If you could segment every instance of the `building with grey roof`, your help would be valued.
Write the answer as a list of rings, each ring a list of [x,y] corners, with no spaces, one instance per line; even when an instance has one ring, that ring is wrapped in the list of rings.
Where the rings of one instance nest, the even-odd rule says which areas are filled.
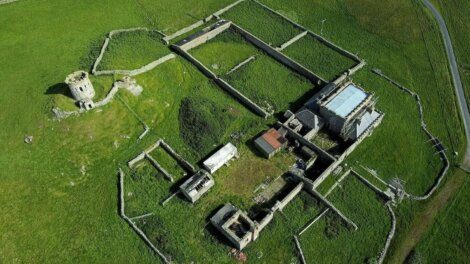
[[[329,90],[329,93],[322,98],[317,98],[316,105],[315,107],[318,111],[319,115],[324,119],[328,129],[345,140],[354,140],[361,136],[381,115],[379,112],[375,111],[376,100],[374,95],[366,92],[361,88],[352,82],[348,82],[340,86],[335,90]]]

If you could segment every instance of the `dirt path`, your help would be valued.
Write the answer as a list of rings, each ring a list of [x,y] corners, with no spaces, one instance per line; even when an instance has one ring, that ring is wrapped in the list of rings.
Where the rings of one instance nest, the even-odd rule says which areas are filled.
[[[453,198],[463,184],[466,174],[463,170],[458,170],[438,192],[431,199],[427,201],[424,209],[415,216],[404,238],[394,250],[389,260],[390,263],[403,263],[409,254],[420,240],[423,235],[431,228],[438,213],[442,211],[450,200]]]

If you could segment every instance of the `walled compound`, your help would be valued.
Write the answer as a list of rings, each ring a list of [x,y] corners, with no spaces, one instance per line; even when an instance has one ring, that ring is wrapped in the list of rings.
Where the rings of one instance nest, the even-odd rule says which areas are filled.
[[[375,97],[346,79],[356,71],[364,66],[365,62],[356,56],[321,38],[322,42],[357,62],[357,64],[333,81],[329,83],[297,62],[282,53],[282,49],[308,34],[314,34],[307,30],[290,40],[279,48],[274,48],[231,21],[225,20],[220,21],[172,45],[173,50],[191,62],[204,74],[231,95],[255,113],[265,118],[269,117],[272,113],[258,105],[229,84],[190,54],[189,50],[205,43],[228,29],[235,30],[250,43],[290,69],[305,77],[312,82],[324,87],[295,112],[289,110],[285,114],[286,121],[278,122],[279,129],[272,128],[254,141],[255,145],[262,152],[265,157],[270,158],[289,143],[299,147],[305,153],[310,153],[310,161],[305,162],[308,166],[301,168],[296,168],[290,172],[292,184],[296,187],[289,191],[287,195],[275,202],[266,215],[259,222],[250,218],[247,214],[230,204],[223,206],[211,219],[211,223],[235,246],[241,250],[258,237],[260,232],[272,219],[275,212],[280,210],[303,189],[325,203],[332,211],[337,213],[347,223],[357,229],[356,225],[316,191],[314,190],[360,143],[365,138],[380,124],[383,114],[375,109]],[[311,141],[317,134],[322,129],[334,134],[344,140],[345,150],[339,156],[334,156]],[[323,163],[324,170],[314,176],[309,174],[309,169],[318,163]],[[246,63],[253,59],[249,59],[241,63]]]
[[[272,220],[277,212],[281,212],[300,192],[304,191],[322,202],[327,208],[321,215],[329,211],[335,213],[348,225],[356,229],[360,228],[324,196],[315,189],[335,171],[346,158],[382,121],[384,114],[375,108],[377,98],[351,81],[350,77],[365,65],[365,61],[296,23],[264,5],[255,1],[274,14],[282,17],[303,31],[278,47],[273,47],[256,36],[231,21],[220,19],[222,13],[244,1],[240,0],[224,9],[173,34],[163,38],[166,43],[201,26],[215,18],[217,22],[171,45],[171,49],[190,62],[206,76],[246,107],[264,119],[272,116],[273,112],[258,105],[191,55],[190,50],[209,41],[228,29],[236,31],[252,45],[270,56],[290,70],[303,76],[311,82],[323,88],[303,103],[301,107],[287,110],[272,127],[253,140],[254,144],[265,158],[271,158],[284,148],[290,151],[299,159],[286,173],[281,188],[274,188],[276,195],[268,197],[269,203],[263,204],[262,213],[254,215],[229,203],[225,203],[207,216],[213,226],[238,250],[242,250],[259,237],[261,232]],[[185,171],[184,178],[176,183],[177,190],[159,204],[164,205],[173,197],[179,194],[191,203],[204,203],[204,196],[211,196],[210,189],[218,183],[214,174],[231,159],[239,155],[237,148],[230,142],[200,164],[202,169],[188,162],[163,140],[159,139],[156,143],[127,163],[130,169],[136,168],[141,161],[147,161],[168,181],[175,182],[175,178],[157,157],[152,155],[153,151],[161,147]],[[356,62],[350,69],[338,74],[336,79],[330,82],[323,79],[303,65],[282,53],[285,48],[309,34],[322,43]],[[319,145],[314,140],[320,137],[321,131],[338,139],[339,150],[334,152]],[[130,220],[125,218],[142,238],[147,242],[145,234]],[[252,56],[235,66],[229,73],[256,59]],[[168,256],[162,254],[152,243],[151,247],[166,261]],[[383,193],[387,199],[393,199],[394,193]],[[129,76],[142,73],[140,71],[126,72]],[[130,91],[139,94],[141,89],[134,87]],[[94,66],[93,74],[109,74],[96,72],[97,61]],[[123,80],[122,83],[131,83],[136,86],[135,82]],[[107,40],[103,46],[102,53],[106,50]]]

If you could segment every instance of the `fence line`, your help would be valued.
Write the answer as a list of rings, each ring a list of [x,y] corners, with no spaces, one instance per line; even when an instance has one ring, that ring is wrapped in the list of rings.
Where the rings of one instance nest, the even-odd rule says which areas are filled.
[[[419,113],[419,117],[421,121],[421,128],[429,138],[444,164],[444,166],[439,173],[437,179],[432,187],[428,190],[426,194],[422,196],[418,196],[410,194],[406,194],[410,199],[415,200],[425,200],[429,198],[436,190],[439,186],[450,167],[450,163],[445,152],[445,148],[439,139],[434,136],[428,129],[424,117],[424,113],[421,99],[419,95],[407,88],[398,83],[386,75],[382,73],[382,71],[378,69],[373,69],[372,72],[387,80],[388,81],[403,92],[407,93],[415,99],[418,106]]]
[[[124,195],[124,172],[119,167],[119,173],[118,171],[119,177],[119,209],[120,215],[131,227],[144,241],[162,260],[164,263],[169,264],[172,262],[151,242],[143,231],[125,214]]]

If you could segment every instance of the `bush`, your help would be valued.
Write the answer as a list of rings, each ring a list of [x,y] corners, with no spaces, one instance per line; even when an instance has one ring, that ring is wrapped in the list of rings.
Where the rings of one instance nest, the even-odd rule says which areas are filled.
[[[235,117],[230,114],[222,107],[210,100],[198,97],[185,97],[182,101],[179,113],[180,135],[184,141],[190,148],[196,152],[200,158],[210,152],[214,147],[214,145],[218,145],[225,134],[226,130],[228,126]]]

